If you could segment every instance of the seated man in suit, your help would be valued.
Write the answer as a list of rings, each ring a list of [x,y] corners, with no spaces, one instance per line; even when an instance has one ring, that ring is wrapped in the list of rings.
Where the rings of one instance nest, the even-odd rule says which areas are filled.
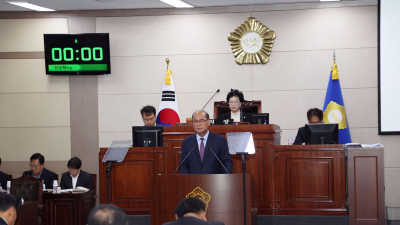
[[[175,216],[176,220],[171,222],[164,223],[163,225],[200,225],[205,224],[203,225],[211,224],[220,225],[224,225],[224,223],[222,222],[215,222],[207,221],[206,214],[206,209],[205,205],[203,201],[197,198],[193,197],[189,197],[182,200],[178,205],[175,210]]]
[[[77,157],[72,157],[68,162],[67,166],[69,171],[62,174],[60,187],[62,188],[60,189],[74,189],[77,187],[84,187],[88,189],[93,190],[94,188],[94,181],[92,176],[88,173],[82,170],[81,169],[82,164],[81,160]]]
[[[180,170],[180,174],[211,174],[232,173],[233,164],[225,138],[221,135],[209,131],[208,128],[210,126],[209,115],[207,112],[199,110],[194,112],[192,116],[193,122],[193,127],[196,134],[190,136],[184,139],[182,143],[180,164],[182,163]],[[219,160],[220,160],[226,169],[223,168]]]
[[[1,170],[0,172],[0,186],[3,187],[1,188],[5,190],[6,189],[7,181],[10,181],[10,175],[7,174],[2,172]],[[0,169],[1,167],[1,157],[0,159]]]
[[[112,205],[103,204],[103,205],[96,206],[90,213],[88,217],[88,221],[87,224],[90,225],[106,225],[104,224],[111,225],[128,225],[128,220],[126,215],[124,211],[120,208],[118,206]]]
[[[233,90],[234,94],[231,92],[228,93],[226,99],[229,104],[229,107],[231,111],[227,113],[221,114],[220,119],[226,120],[227,119],[234,119],[234,122],[251,122],[251,115],[247,113],[243,112],[242,111],[243,117],[243,121],[241,121],[241,117],[240,108],[244,101],[244,97],[243,93],[237,90]],[[237,96],[237,98],[236,99],[235,95]],[[237,100],[238,98],[239,102]]]
[[[146,127],[147,126],[163,126],[161,125],[156,123],[156,109],[152,106],[148,105],[144,107],[140,110],[141,116],[142,114],[142,119]]]
[[[317,108],[311,108],[307,111],[307,115],[308,123],[311,124],[315,124],[322,123],[323,119],[323,111]],[[305,145],[305,126],[298,128],[298,132],[295,140],[293,144],[296,145]]]
[[[45,164],[44,165],[45,160],[44,156],[39,153],[34,153],[30,158],[30,165],[29,165],[31,170],[23,172],[23,176],[32,176],[35,178],[39,178],[43,180],[44,180],[45,187],[48,189],[52,189],[53,187],[53,181],[58,179],[55,173],[44,168]]]
[[[0,225],[14,225],[17,217],[17,206],[18,208],[17,200],[11,195],[3,193],[0,193]]]

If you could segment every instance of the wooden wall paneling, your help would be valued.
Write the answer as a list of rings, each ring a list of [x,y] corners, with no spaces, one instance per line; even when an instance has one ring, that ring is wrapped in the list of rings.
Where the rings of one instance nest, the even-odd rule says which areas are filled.
[[[344,169],[344,159],[343,155],[344,151],[342,145],[323,145],[321,146],[275,146],[275,163],[277,214],[310,214],[319,215],[317,214],[347,215],[347,211],[344,204],[342,204],[345,200],[343,185],[345,184]]]

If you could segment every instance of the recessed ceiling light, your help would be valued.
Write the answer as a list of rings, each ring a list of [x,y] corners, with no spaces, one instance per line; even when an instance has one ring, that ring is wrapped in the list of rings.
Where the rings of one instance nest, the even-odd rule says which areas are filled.
[[[178,8],[192,8],[194,7],[186,3],[179,0],[159,0],[165,3],[175,7]]]
[[[56,10],[46,8],[32,4],[28,2],[9,1],[5,1],[10,4],[15,5],[26,8],[31,9],[37,11],[54,11]]]

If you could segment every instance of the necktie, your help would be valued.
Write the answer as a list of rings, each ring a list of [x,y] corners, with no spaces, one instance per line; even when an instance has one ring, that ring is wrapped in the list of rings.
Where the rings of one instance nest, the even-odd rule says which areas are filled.
[[[204,149],[204,141],[203,143],[204,138],[200,138],[201,139],[200,150],[200,154],[201,160],[203,163]]]

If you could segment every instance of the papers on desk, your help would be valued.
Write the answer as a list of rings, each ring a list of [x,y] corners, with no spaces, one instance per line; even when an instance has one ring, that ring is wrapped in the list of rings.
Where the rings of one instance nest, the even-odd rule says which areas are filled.
[[[74,189],[64,189],[59,192],[61,193],[65,193],[69,192],[76,193],[84,193],[89,191],[89,189],[82,187],[77,187]]]
[[[370,148],[377,148],[384,147],[383,145],[379,143],[374,144],[370,144],[354,143],[348,143],[344,145],[347,147],[355,147]]]

